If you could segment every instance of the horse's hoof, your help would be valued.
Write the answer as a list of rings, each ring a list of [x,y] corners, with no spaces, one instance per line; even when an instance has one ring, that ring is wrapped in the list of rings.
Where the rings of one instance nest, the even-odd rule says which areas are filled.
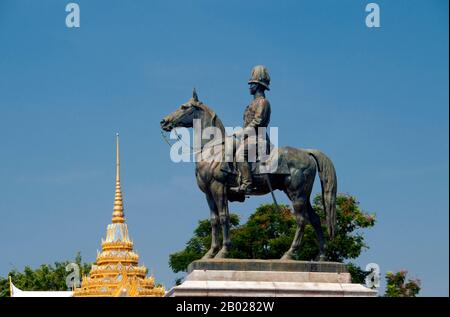
[[[215,256],[214,258],[218,259],[227,258],[229,253],[227,249],[222,248]]]
[[[213,249],[211,249],[200,259],[205,260],[210,259],[215,257],[215,256],[218,251],[219,250]]]
[[[292,254],[288,252],[286,252],[281,258],[280,260],[292,260],[293,258]]]

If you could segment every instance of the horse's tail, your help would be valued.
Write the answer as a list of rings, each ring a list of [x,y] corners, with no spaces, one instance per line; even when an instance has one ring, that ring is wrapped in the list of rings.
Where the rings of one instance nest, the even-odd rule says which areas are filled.
[[[316,150],[307,150],[314,159],[318,168],[318,171],[321,183],[322,193],[322,201],[326,216],[327,227],[330,240],[334,238],[336,222],[336,205],[337,183],[337,179],[335,170],[334,166],[332,162],[325,154],[320,151]]]

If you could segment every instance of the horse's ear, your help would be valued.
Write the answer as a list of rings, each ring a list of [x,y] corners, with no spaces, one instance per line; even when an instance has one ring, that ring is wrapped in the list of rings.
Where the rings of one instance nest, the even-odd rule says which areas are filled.
[[[192,97],[194,101],[198,102],[198,96],[195,88],[193,89],[193,93]]]

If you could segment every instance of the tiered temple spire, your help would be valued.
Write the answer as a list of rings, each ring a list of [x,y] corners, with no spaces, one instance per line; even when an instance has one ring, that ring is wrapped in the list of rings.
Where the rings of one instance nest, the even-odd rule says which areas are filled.
[[[122,192],[121,193],[120,174],[120,152],[119,135],[117,132],[116,137],[116,183],[115,196],[113,214],[112,222],[115,223],[122,223],[126,220],[124,218]]]
[[[133,241],[129,238],[127,225],[125,222],[123,202],[120,179],[120,159],[119,136],[117,133],[116,138],[116,183],[114,204],[112,218],[112,223],[107,226],[106,238],[102,240],[102,251],[97,253],[97,259],[95,264],[93,264],[89,275],[84,277],[80,288],[76,289],[73,296],[164,296],[165,292],[164,287],[155,287],[153,277],[146,277],[147,273],[147,267],[138,265],[139,259],[138,254],[133,251]]]

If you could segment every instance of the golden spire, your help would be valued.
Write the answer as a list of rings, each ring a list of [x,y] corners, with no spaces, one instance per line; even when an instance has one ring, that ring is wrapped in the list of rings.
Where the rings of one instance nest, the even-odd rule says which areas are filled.
[[[125,222],[120,180],[120,164],[119,133],[116,136],[116,184],[114,206],[112,218],[112,223],[108,224],[106,232],[106,238],[101,241],[102,251],[97,253],[96,262],[92,266],[88,276],[84,276],[80,287],[74,290],[74,297],[119,296],[142,296],[159,297],[165,295],[165,287],[155,286],[155,280],[153,276],[147,277],[147,267],[139,265],[139,255],[133,249],[133,242],[130,238],[128,232],[128,227]]]
[[[115,198],[114,205],[112,222],[115,223],[122,223],[125,221],[124,216],[123,210],[124,210],[121,190],[120,179],[120,160],[119,139],[119,135],[117,132],[116,137],[116,183]]]

